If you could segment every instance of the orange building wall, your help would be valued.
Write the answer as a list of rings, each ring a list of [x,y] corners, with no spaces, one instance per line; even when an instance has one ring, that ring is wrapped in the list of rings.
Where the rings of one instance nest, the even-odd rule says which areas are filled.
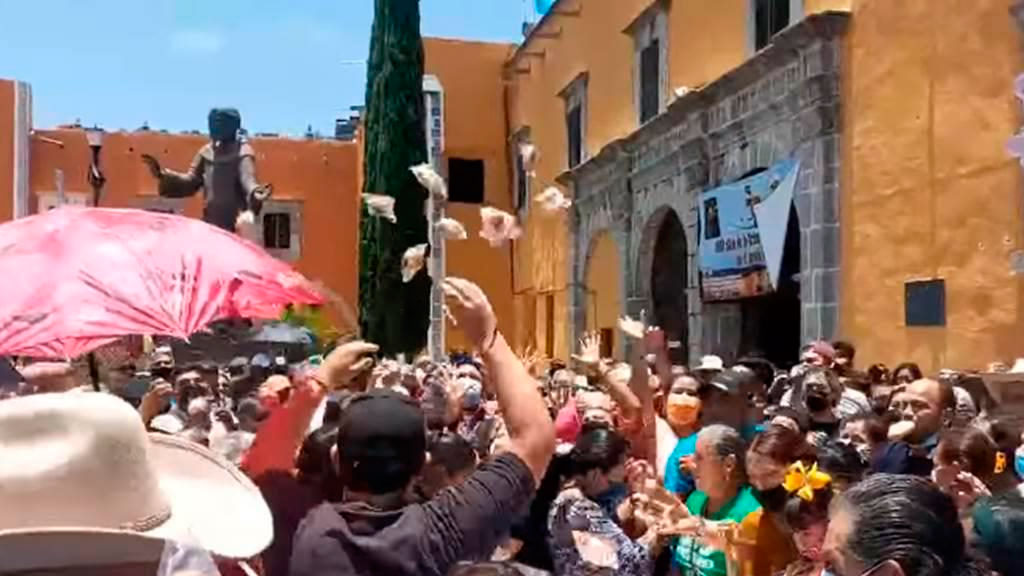
[[[557,38],[550,39],[534,36],[526,44],[522,52],[543,53],[543,57],[521,54],[510,67],[509,110],[512,133],[529,126],[531,139],[539,152],[535,178],[531,183],[531,194],[537,194],[555,183],[555,177],[566,170],[568,161],[564,102],[559,94],[581,73],[588,72],[585,130],[586,156],[594,156],[606,143],[632,132],[637,122],[633,98],[632,72],[633,64],[633,39],[622,31],[651,3],[646,0],[623,0],[599,3],[562,0],[557,10],[581,9],[578,16],[548,15],[540,31],[560,32]],[[516,283],[520,313],[532,316],[532,329],[523,335],[523,342],[532,344],[542,351],[551,350],[556,357],[566,358],[572,347],[567,339],[569,263],[568,222],[566,215],[544,215],[533,206],[524,224],[525,233],[517,248]],[[554,317],[553,343],[546,342],[548,317]],[[544,303],[549,293],[554,295],[554,311],[548,311]],[[514,68],[529,69],[528,73],[516,73]]]
[[[514,213],[506,138],[505,94],[502,73],[504,62],[515,47],[505,44],[479,43],[432,38],[424,38],[425,72],[437,77],[444,90],[444,161],[452,157],[485,160],[485,205]],[[491,248],[479,235],[481,221],[479,205],[451,203],[447,208],[447,216],[460,221],[467,228],[468,240],[450,241],[446,244],[446,275],[463,277],[477,283],[486,292],[496,312],[501,329],[510,342],[515,342],[516,327],[512,291],[512,247]],[[446,344],[449,349],[469,348],[460,330],[447,327]]]
[[[8,220],[13,216],[14,154],[15,132],[14,128],[15,112],[15,82],[0,79],[0,221]]]
[[[693,89],[717,79],[725,72],[737,66],[747,59],[750,46],[748,24],[748,11],[751,5],[750,0],[717,0],[713,2],[696,2],[683,0],[671,2],[669,14],[669,67],[670,85],[672,89],[684,86]]]
[[[296,268],[310,279],[322,281],[356,308],[357,288],[357,249],[359,205],[356,144],[324,140],[255,139],[250,142],[257,153],[257,175],[260,181],[274,184],[274,200],[302,200],[302,247]],[[207,141],[203,136],[171,135],[149,132],[105,134],[101,158],[101,167],[107,179],[100,205],[107,207],[142,207],[143,197],[156,196],[157,184],[139,158],[146,152],[156,157],[164,168],[186,171],[197,150]],[[91,193],[86,177],[91,155],[83,130],[38,130],[31,143],[31,210],[37,209],[39,193],[56,192],[55,169],[63,170],[65,193]],[[186,215],[194,217],[202,216],[201,192],[186,202]],[[0,176],[0,191],[7,180]],[[9,192],[0,203],[11,200]],[[58,140],[63,146],[45,140]],[[0,175],[5,174],[0,163]]]
[[[804,12],[806,15],[830,11],[850,11],[853,6],[853,0],[804,0]]]
[[[1013,78],[1023,70],[1020,34],[1009,14],[1010,0],[972,0],[969,10],[958,0],[856,0],[846,53],[847,68],[843,83],[844,123],[842,198],[842,333],[860,345],[858,356],[872,362],[916,361],[929,371],[943,367],[982,368],[992,360],[1009,361],[1024,354],[1024,297],[1021,280],[1010,273],[1010,253],[1024,248],[1021,215],[1021,167],[1004,152],[1007,139],[1021,126],[1020,105],[1013,96]],[[946,279],[947,323],[946,328],[908,328],[904,326],[904,281],[937,277]]]

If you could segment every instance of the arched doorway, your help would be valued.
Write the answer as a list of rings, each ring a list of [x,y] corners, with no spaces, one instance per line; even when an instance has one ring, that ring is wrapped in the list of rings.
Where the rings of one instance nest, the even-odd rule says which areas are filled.
[[[670,345],[670,357],[674,363],[686,365],[689,361],[688,336],[687,275],[688,260],[685,230],[674,210],[668,210],[660,223],[654,243],[650,276],[651,296],[653,309],[650,322],[662,328]]]
[[[792,366],[797,361],[801,344],[800,255],[800,224],[796,207],[791,205],[780,270],[779,284],[774,291],[759,297],[742,300],[742,329],[740,354],[764,357],[780,368]]]
[[[619,253],[613,234],[605,229],[593,238],[587,262],[585,282],[586,290],[586,331],[600,333],[602,341],[602,357],[614,357],[620,350],[617,340],[617,322],[622,310],[620,289],[621,273]]]

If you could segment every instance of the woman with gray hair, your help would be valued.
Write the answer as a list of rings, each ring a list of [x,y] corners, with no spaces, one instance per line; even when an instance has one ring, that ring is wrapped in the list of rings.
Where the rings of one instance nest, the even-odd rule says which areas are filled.
[[[673,561],[683,576],[727,576],[727,557],[722,546],[733,546],[742,541],[754,544],[761,515],[761,507],[747,481],[745,462],[746,445],[738,431],[725,425],[709,425],[699,432],[693,463],[696,489],[687,499],[686,506],[692,516],[705,520],[697,536],[682,536],[673,545]]]

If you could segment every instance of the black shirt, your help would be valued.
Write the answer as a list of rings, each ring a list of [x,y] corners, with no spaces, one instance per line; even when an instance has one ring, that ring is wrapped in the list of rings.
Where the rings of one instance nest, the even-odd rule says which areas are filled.
[[[300,525],[294,540],[290,569],[291,576],[408,575],[445,576],[458,561],[487,559],[507,536],[512,522],[529,507],[535,484],[531,470],[514,454],[506,453],[483,465],[462,484],[444,490],[429,502],[389,511],[376,509],[364,503],[323,504],[313,509]]]

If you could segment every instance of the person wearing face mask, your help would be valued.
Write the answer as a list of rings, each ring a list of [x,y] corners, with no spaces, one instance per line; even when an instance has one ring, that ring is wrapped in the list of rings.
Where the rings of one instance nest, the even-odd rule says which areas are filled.
[[[695,377],[686,374],[677,374],[674,378],[665,400],[665,415],[668,423],[678,440],[666,463],[664,473],[664,482],[666,489],[684,498],[696,488],[688,464],[696,449],[697,438],[700,427],[699,420],[702,403],[699,395],[700,383]]]
[[[765,515],[758,527],[758,553],[754,561],[754,574],[777,574],[799,557],[793,545],[783,513],[789,496],[783,485],[789,468],[793,462],[813,459],[812,451],[801,431],[779,424],[771,424],[754,439],[746,455],[747,471],[754,496],[763,507]]]
[[[462,437],[481,455],[485,455],[489,453],[495,430],[495,423],[493,418],[488,416],[483,407],[483,386],[479,376],[479,372],[463,371],[461,366],[454,385],[455,390],[460,391],[459,406],[458,410],[460,414],[456,427],[458,434]]]
[[[556,576],[574,576],[608,569],[609,560],[601,551],[607,552],[609,546],[616,556],[611,562],[618,567],[614,573],[629,576],[650,574],[653,558],[652,539],[647,537],[634,541],[616,524],[617,512],[608,506],[614,495],[625,488],[628,443],[619,433],[599,423],[587,423],[583,428],[568,458],[569,478],[552,505],[548,517],[549,536],[548,541]]]
[[[805,410],[809,418],[809,439],[817,445],[838,434],[839,420],[836,410],[844,389],[831,369],[818,366],[811,366],[795,379],[793,387],[782,399],[782,405]]]

